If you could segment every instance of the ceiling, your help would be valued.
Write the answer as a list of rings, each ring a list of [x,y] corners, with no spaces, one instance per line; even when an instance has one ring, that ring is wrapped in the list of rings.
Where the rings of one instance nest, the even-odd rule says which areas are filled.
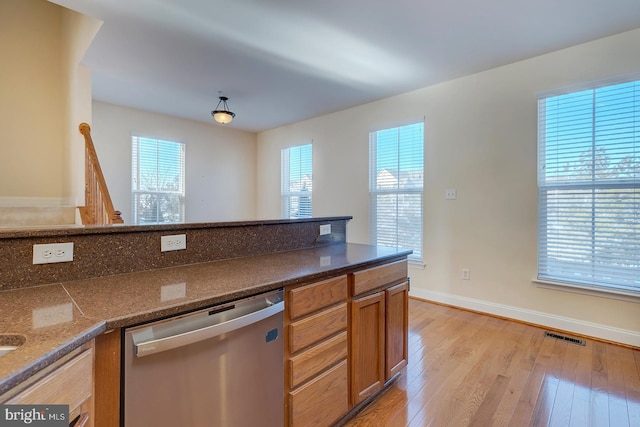
[[[228,127],[257,132],[340,110],[640,27],[640,0],[492,0],[488,1],[468,0],[321,0],[49,0],[104,22],[83,62],[92,69],[93,98],[98,100],[205,122],[213,123],[210,113],[216,106],[220,94],[229,97],[228,106],[238,115]]]

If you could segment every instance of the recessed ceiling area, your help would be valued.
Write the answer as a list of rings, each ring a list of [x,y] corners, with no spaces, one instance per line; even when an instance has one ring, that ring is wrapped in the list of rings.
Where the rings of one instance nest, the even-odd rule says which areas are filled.
[[[392,3],[372,0],[337,1],[241,0],[231,2],[218,0],[49,0],[55,3],[104,22],[82,62],[92,70],[93,99],[214,124],[210,114],[221,95],[228,96],[229,108],[238,115],[228,127],[257,132],[344,109],[640,27],[640,0],[539,0],[535,2],[456,0],[397,0]]]

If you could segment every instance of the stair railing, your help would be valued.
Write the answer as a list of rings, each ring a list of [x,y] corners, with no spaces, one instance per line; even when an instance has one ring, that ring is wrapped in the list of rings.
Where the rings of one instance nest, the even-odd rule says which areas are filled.
[[[85,206],[78,207],[83,225],[122,224],[121,212],[114,209],[113,205],[91,136],[90,131],[90,126],[86,123],[81,123],[78,128],[85,140]]]

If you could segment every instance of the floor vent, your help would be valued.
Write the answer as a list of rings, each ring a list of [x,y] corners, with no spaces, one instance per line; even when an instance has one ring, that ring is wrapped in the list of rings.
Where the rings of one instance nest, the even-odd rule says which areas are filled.
[[[548,332],[545,332],[545,337],[549,337],[566,341],[575,344],[579,345],[584,346],[586,345],[586,341],[581,339],[574,338],[550,332],[546,331]]]

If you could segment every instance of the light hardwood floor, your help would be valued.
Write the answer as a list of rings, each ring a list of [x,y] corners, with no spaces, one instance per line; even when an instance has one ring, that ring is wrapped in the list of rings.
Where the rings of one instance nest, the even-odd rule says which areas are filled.
[[[410,427],[427,426],[555,426],[640,427],[640,351],[620,346],[587,339],[584,346],[544,336],[544,329],[422,301],[409,299],[409,364],[393,386],[346,425],[350,427],[363,426]]]

